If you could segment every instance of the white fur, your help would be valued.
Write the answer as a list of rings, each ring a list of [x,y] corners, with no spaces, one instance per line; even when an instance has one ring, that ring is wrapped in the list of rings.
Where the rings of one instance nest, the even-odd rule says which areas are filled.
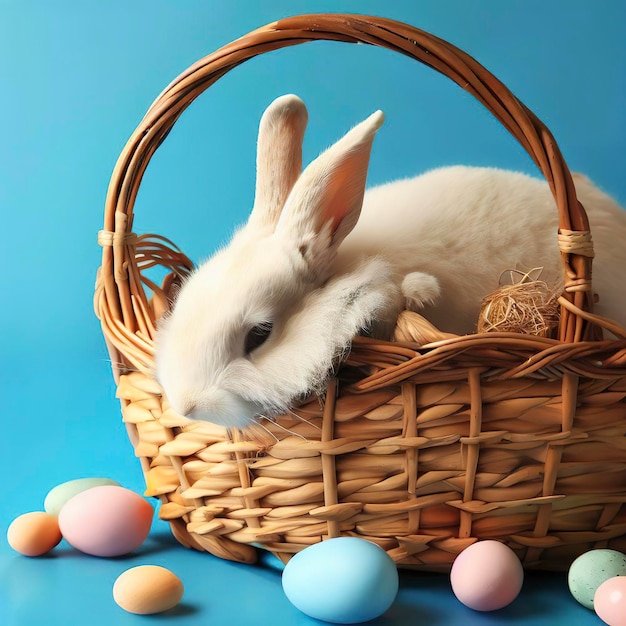
[[[340,249],[340,258],[347,266],[354,256],[380,253],[390,243],[387,255],[391,255],[400,278],[417,269],[436,278],[441,294],[435,301],[424,303],[421,313],[442,330],[459,333],[474,332],[482,297],[497,287],[501,272],[519,265],[526,268],[543,267],[542,279],[559,289],[563,281],[563,268],[557,246],[558,216],[554,200],[546,182],[519,173],[495,169],[456,166],[434,170],[412,179],[398,181],[370,189],[366,195],[358,224]],[[626,266],[626,212],[582,175],[575,175],[575,183],[578,197],[588,213],[594,245],[593,286],[599,300],[593,311],[626,325],[626,290],[623,277]]]
[[[344,353],[354,335],[365,329],[380,337],[388,336],[400,311],[406,306],[420,311],[443,331],[465,333],[474,331],[482,297],[497,287],[501,272],[517,267],[544,267],[542,279],[558,288],[562,283],[562,265],[556,242],[558,222],[554,201],[546,183],[521,174],[494,169],[457,166],[435,170],[418,177],[373,188],[363,195],[371,144],[384,118],[379,111],[359,125],[295,177],[293,162],[299,166],[306,111],[295,95],[277,99],[264,115],[259,132],[256,198],[251,218],[227,246],[201,266],[183,286],[172,311],[161,324],[157,340],[156,371],[172,405],[180,413],[233,427],[243,427],[260,415],[283,413],[297,398],[322,387],[334,362]],[[596,253],[593,280],[600,299],[595,311],[626,325],[626,294],[622,274],[626,267],[626,212],[584,177],[576,176],[577,194],[589,215]],[[271,320],[274,327],[267,341],[247,355],[244,350],[245,336],[251,327]],[[275,154],[275,162],[264,162]]]

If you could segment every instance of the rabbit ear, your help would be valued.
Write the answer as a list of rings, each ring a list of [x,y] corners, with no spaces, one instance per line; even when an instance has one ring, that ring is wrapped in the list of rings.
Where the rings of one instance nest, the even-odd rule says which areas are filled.
[[[260,122],[257,146],[257,173],[254,205],[249,222],[256,226],[268,226],[275,227],[288,196],[294,184],[300,175],[302,166],[302,144],[308,117],[306,108],[301,99],[294,95],[285,95],[274,100],[264,113]]]
[[[335,248],[356,225],[361,209],[364,194],[371,149],[375,134],[385,120],[382,111],[378,111],[349,131],[345,136],[323,153],[307,167],[295,184],[276,228],[276,233],[280,232],[297,241],[315,239],[320,235],[327,240],[327,247]]]

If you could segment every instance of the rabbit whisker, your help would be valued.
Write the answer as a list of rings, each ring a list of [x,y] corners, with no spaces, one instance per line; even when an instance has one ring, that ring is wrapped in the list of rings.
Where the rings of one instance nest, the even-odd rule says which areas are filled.
[[[122,370],[126,373],[131,372],[141,373],[139,369],[134,368],[130,367],[126,364],[121,362],[116,362],[110,359],[100,359],[100,361],[108,363],[113,367]]]
[[[277,443],[280,441],[278,437],[259,421],[255,424],[247,429],[250,433],[254,441],[258,439],[254,434],[254,430],[256,426],[260,428],[272,437],[275,441]],[[271,421],[267,417],[260,415],[257,417]]]
[[[261,415],[259,415],[259,418],[264,419],[271,423],[271,424],[288,433],[292,435],[300,438],[306,441],[306,437],[280,424],[274,419]],[[264,428],[262,424],[258,423]]]
[[[304,423],[319,431],[323,430],[322,429],[311,421],[301,416],[296,413],[291,409],[288,409],[288,413]]]

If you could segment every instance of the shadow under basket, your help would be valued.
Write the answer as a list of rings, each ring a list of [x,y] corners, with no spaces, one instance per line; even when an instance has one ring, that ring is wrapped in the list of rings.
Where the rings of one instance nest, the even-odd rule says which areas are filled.
[[[512,547],[527,568],[566,569],[577,555],[595,546],[626,550],[626,342],[622,328],[591,313],[591,238],[585,211],[577,200],[570,173],[550,132],[506,87],[469,56],[444,41],[408,25],[382,18],[340,15],[310,15],[285,19],[257,30],[197,62],[168,86],[152,105],[124,149],[112,174],[99,241],[104,249],[94,301],[111,356],[124,422],[146,478],[146,494],[161,499],[160,517],[169,522],[181,544],[240,562],[254,562],[258,549],[268,549],[285,562],[303,547],[340,535],[358,536],[379,544],[401,567],[447,571],[458,553],[476,540],[497,539]],[[173,412],[152,376],[156,320],[168,309],[170,288],[193,269],[190,260],[166,238],[132,232],[134,200],[148,162],[186,107],[224,74],[257,54],[314,40],[328,40],[384,46],[418,60],[452,79],[489,109],[530,154],[550,185],[560,217],[558,238],[563,260],[565,288],[560,300],[560,322],[556,338],[497,332],[456,337],[441,334],[426,342],[411,330],[420,317],[406,311],[400,316],[396,342],[357,337],[336,379],[329,381],[324,399],[315,397],[257,433],[230,431],[209,423],[191,421]],[[163,285],[156,285],[147,275],[157,265],[168,272]],[[602,339],[602,328],[612,330],[620,339]]]

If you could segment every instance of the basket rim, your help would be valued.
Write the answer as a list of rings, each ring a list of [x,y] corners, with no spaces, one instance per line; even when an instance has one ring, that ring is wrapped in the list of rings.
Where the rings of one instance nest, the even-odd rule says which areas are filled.
[[[551,189],[559,214],[559,239],[565,278],[565,288],[562,295],[559,342],[574,343],[598,339],[597,321],[591,313],[591,268],[593,252],[589,225],[584,208],[577,199],[571,174],[552,134],[539,118],[512,94],[509,89],[472,57],[455,46],[427,32],[402,22],[380,17],[334,13],[300,15],[279,20],[252,31],[199,60],[184,71],[162,91],[150,107],[120,154],[109,183],[104,216],[102,263],[98,276],[95,305],[109,347],[116,355],[116,363],[128,360],[125,355],[131,352],[133,365],[149,369],[154,349],[155,315],[142,286],[143,281],[136,257],[137,239],[132,230],[134,204],[143,175],[152,157],[180,116],[194,100],[230,70],[262,53],[317,40],[363,43],[390,49],[417,60],[451,79],[485,106],[518,141],[541,170]],[[175,251],[171,270],[183,274],[192,270],[192,263],[181,251]]]

